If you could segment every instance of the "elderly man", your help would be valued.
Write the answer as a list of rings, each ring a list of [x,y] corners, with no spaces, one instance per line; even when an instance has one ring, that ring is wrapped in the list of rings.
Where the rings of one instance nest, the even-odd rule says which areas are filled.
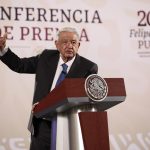
[[[4,63],[11,69],[16,72],[21,73],[25,73],[36,74],[35,81],[35,90],[33,100],[33,111],[37,103],[44,97],[53,89],[54,89],[57,83],[57,79],[58,79],[64,67],[66,72],[65,78],[85,78],[91,74],[94,74],[98,72],[98,68],[96,64],[89,60],[79,55],[78,52],[79,46],[80,48],[79,36],[77,32],[74,28],[67,27],[62,29],[58,32],[58,36],[55,43],[57,50],[45,50],[39,55],[33,57],[27,58],[20,58],[15,54],[8,48],[5,48],[7,36],[6,34],[2,37],[0,37],[0,60]],[[44,118],[40,118],[33,117],[32,120],[34,128],[34,134],[31,134],[31,141],[30,150],[50,150],[51,144],[51,131],[52,121]]]

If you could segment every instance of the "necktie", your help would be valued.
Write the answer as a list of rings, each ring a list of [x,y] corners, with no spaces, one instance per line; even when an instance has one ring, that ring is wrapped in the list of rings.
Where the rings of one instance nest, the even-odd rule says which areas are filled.
[[[68,66],[64,63],[63,65],[62,63],[62,67],[63,69],[56,83],[56,86],[58,86],[61,82],[62,81],[64,80],[66,75],[67,75],[67,70]]]
[[[57,127],[57,116],[52,118],[51,131],[51,149],[49,150],[56,150],[56,141]],[[56,86],[58,86],[65,78],[67,74],[67,70],[68,66],[64,63],[63,65],[62,63],[62,68],[63,68],[61,73],[56,83]]]

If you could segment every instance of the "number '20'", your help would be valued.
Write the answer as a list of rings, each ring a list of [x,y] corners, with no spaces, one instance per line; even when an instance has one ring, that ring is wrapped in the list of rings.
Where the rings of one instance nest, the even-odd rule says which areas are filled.
[[[145,26],[149,25],[150,27],[150,10],[147,14],[145,11],[141,10],[137,12],[137,13],[140,18],[139,23],[138,21],[138,26]]]

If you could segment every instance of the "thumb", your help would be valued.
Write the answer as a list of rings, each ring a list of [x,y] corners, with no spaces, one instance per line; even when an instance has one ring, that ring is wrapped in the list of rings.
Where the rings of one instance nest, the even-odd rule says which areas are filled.
[[[3,36],[3,37],[6,41],[7,37],[7,33],[6,32]]]
[[[32,113],[33,113],[35,108],[39,103],[39,102],[35,103],[34,103],[32,107]]]

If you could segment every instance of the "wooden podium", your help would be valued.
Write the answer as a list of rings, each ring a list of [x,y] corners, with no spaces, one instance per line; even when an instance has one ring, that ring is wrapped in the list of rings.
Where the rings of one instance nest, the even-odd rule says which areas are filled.
[[[106,110],[124,101],[126,96],[125,86],[123,78],[104,78],[108,86],[108,94],[106,98],[102,101],[98,102],[93,102],[87,95],[84,88],[85,80],[84,78],[78,78],[70,79],[69,78],[64,80],[61,84],[52,91],[44,98],[40,102],[35,109],[34,114],[37,118],[49,118],[56,114],[63,113],[67,114],[68,118],[69,125],[68,129],[69,137],[69,150],[109,150],[109,134],[108,129],[107,114]]]

